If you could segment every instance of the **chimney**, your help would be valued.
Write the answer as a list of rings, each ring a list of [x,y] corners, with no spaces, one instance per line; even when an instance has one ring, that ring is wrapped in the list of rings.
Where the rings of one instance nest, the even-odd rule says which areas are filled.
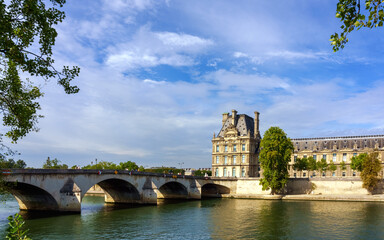
[[[230,113],[223,113],[223,118],[222,123],[223,127],[225,123],[228,118],[229,114]]]
[[[235,127],[237,123],[237,111],[236,110],[232,110],[232,123]]]
[[[255,113],[254,126],[254,137],[256,138],[260,135],[259,130],[259,115],[260,113],[256,111],[253,113]]]

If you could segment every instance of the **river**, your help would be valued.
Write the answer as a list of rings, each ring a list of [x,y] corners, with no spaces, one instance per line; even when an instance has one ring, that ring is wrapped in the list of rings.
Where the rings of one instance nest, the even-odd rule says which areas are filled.
[[[356,202],[306,201],[256,200],[242,199],[211,199],[199,201],[191,201],[175,203],[166,203],[155,206],[148,206],[117,209],[104,204],[102,197],[94,196],[86,196],[83,201],[81,214],[58,216],[49,216],[37,218],[33,215],[26,215],[26,228],[30,229],[27,235],[33,239],[175,239],[384,239],[384,203]],[[18,206],[16,201],[11,198],[0,206],[0,234],[4,237],[7,224],[6,217],[18,212]]]

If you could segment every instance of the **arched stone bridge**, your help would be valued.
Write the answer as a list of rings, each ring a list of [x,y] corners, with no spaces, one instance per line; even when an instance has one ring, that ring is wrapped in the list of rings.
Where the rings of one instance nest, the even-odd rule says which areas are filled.
[[[233,181],[214,180],[209,178],[188,176],[139,172],[134,171],[96,170],[58,170],[36,169],[27,170],[15,169],[10,170],[3,170],[3,180],[10,183],[10,191],[14,196],[18,202],[21,210],[39,210],[73,212],[80,212],[82,199],[90,188],[97,184],[105,191],[105,202],[111,203],[157,204],[157,199],[200,199],[203,197],[221,197],[229,194],[235,189]]]

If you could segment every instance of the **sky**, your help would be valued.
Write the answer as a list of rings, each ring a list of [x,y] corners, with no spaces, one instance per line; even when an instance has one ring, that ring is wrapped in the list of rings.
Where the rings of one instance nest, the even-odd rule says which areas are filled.
[[[41,167],[48,156],[68,165],[87,165],[96,160],[116,162],[134,161],[139,165],[146,167],[164,166],[202,168],[211,166],[212,136],[220,131],[222,114],[233,109],[253,117],[255,111],[260,111],[260,129],[263,134],[270,126],[279,126],[292,138],[384,134],[384,81],[383,60],[384,46],[383,29],[360,30],[349,35],[349,42],[343,50],[334,54],[329,39],[331,34],[338,32],[341,24],[335,16],[337,0],[297,0],[287,1],[265,0],[260,1],[246,0],[189,0],[86,0],[80,1],[68,0],[63,9],[66,14],[65,20],[57,26],[58,36],[53,50],[56,66],[76,65],[81,68],[80,76],[73,82],[81,89],[77,95],[66,95],[54,79],[40,85],[45,95],[40,101],[44,118],[39,121],[40,131],[31,133],[10,147],[22,154],[18,157],[33,167]]]

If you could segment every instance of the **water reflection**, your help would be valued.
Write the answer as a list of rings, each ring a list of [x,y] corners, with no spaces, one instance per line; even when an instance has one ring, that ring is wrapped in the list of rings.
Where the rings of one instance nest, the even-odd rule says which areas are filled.
[[[274,200],[270,201],[241,199],[213,199],[201,201],[178,201],[171,204],[161,204],[157,206],[112,206],[104,203],[104,197],[84,197],[81,214],[61,216],[51,216],[43,218],[27,218],[26,227],[30,229],[29,235],[34,239],[381,239],[384,234],[384,212],[383,203],[304,201],[284,201]],[[0,211],[0,236],[4,232],[7,224],[6,217],[19,211],[16,202],[8,201]]]

